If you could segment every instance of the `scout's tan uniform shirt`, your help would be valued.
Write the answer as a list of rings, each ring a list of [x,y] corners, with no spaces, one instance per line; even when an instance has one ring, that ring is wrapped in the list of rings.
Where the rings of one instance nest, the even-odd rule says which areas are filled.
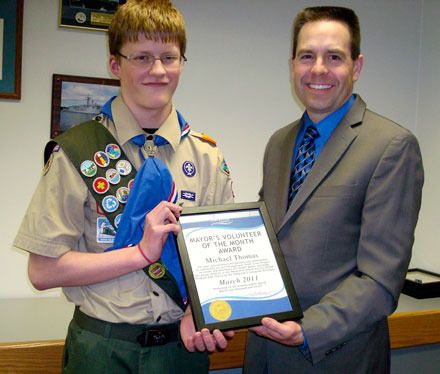
[[[64,152],[61,150],[53,153],[50,167],[42,178],[30,204],[13,245],[30,252],[49,257],[59,257],[71,249],[83,252],[102,252],[110,245],[97,242],[97,219],[102,216],[102,208],[97,209],[97,204]],[[200,134],[192,131],[181,141],[181,132],[174,107],[169,116],[156,133],[166,139],[170,143],[159,147],[157,156],[167,165],[175,181],[179,194],[179,201],[186,206],[209,205],[231,203],[233,199],[230,176],[222,168],[223,156],[221,151],[214,145],[201,139]],[[70,301],[79,306],[83,312],[93,317],[112,322],[125,322],[134,324],[147,323],[171,323],[181,318],[182,311],[163,290],[148,278],[141,269],[123,276],[104,282],[87,286],[63,288],[63,292]],[[114,122],[107,118],[102,119],[103,123],[115,137],[136,169],[140,168],[142,161],[139,152],[139,148],[129,140],[135,136],[144,133],[120,97],[112,102],[112,113]],[[184,174],[182,167],[185,161],[191,161],[197,170],[193,177],[189,177]],[[182,200],[180,190],[195,193],[195,201]]]

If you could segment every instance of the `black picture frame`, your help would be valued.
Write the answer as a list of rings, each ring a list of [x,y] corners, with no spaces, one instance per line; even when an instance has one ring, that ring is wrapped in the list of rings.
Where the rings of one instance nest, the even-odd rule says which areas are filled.
[[[93,30],[106,31],[110,24],[113,16],[119,6],[124,4],[127,0],[59,0],[59,26],[63,27]]]
[[[1,44],[0,52],[1,62],[0,66],[1,70],[0,91],[0,99],[6,99],[21,100],[22,49],[23,27],[23,0],[2,0],[0,3],[0,32]]]
[[[50,135],[52,139],[69,128],[92,118],[99,113],[102,105],[113,96],[118,95],[120,83],[119,79],[101,78],[80,76],[56,74],[53,74],[52,83],[52,99],[51,118]],[[72,108],[76,105],[76,108]]]
[[[283,255],[263,201],[212,206],[184,207],[179,220],[181,230],[177,237],[177,245],[194,320],[197,330],[204,328],[225,330],[249,327],[260,324],[263,317],[268,316],[280,321],[301,319],[303,314]],[[250,238],[241,242],[236,241],[233,235]],[[206,285],[211,282],[220,286],[204,289]],[[229,263],[222,263],[227,256],[233,256]],[[262,296],[267,288],[270,295]],[[219,251],[218,258],[211,256]],[[271,287],[280,290],[273,293]],[[199,256],[204,264],[200,267]],[[228,294],[219,295],[225,292],[231,292]],[[234,242],[238,246],[231,246]]]

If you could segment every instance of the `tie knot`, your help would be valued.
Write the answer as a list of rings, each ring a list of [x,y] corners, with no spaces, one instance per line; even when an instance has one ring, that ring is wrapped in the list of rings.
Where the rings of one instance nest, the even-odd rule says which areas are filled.
[[[318,137],[319,137],[319,133],[315,126],[313,125],[309,126],[308,126],[305,132],[304,137],[306,139],[312,140]]]

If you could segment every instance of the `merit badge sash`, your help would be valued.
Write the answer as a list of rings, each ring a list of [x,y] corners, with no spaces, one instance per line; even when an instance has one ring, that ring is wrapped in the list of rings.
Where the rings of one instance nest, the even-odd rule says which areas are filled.
[[[137,173],[113,136],[100,122],[93,120],[76,126],[70,129],[47,144],[45,151],[45,159],[49,156],[55,145],[59,144],[83,179],[104,214],[117,233],[112,247],[106,250],[112,250],[136,244],[141,240],[145,215],[161,201],[166,200],[176,203],[177,197],[177,192],[169,170],[162,161],[155,157],[148,157]],[[164,246],[162,254],[162,260],[145,268],[144,272],[170,296],[181,309],[185,309],[186,292],[174,237],[171,233]],[[189,126],[178,113],[179,123],[181,123],[182,137],[188,134]],[[157,136],[158,145],[166,144],[166,140]],[[152,196],[145,200],[145,196]]]
[[[92,120],[73,127],[60,135],[46,146],[45,155],[49,153],[54,144],[60,145],[80,175],[95,199],[100,209],[105,215],[115,230],[118,228],[124,207],[128,200],[129,193],[135,177],[136,171],[111,133],[98,121]]]

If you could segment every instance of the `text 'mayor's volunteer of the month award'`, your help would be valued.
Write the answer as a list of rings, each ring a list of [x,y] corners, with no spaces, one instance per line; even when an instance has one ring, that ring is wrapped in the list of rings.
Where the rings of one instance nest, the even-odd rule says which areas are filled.
[[[252,202],[226,205],[184,208],[179,220],[181,229],[177,239],[179,251],[194,318],[198,330],[206,327],[211,330],[240,328],[259,324],[263,316],[270,316],[278,320],[297,319],[303,317],[291,279],[265,206],[263,202]]]

